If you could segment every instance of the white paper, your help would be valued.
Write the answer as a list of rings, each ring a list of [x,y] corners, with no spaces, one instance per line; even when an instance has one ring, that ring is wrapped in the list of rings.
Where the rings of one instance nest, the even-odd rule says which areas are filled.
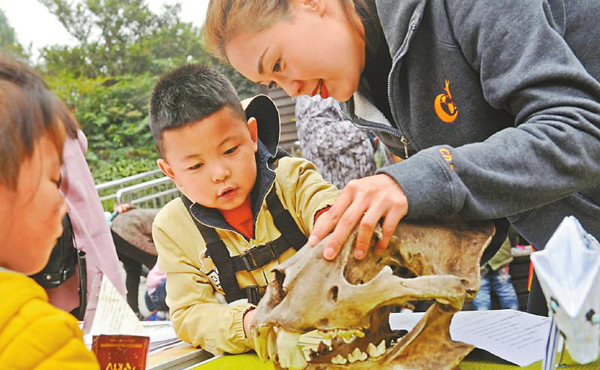
[[[453,318],[450,329],[451,336],[453,340],[470,344],[487,351],[505,360],[520,366],[526,366],[542,360],[544,356],[546,343],[550,328],[550,318],[539,316],[515,310],[494,310],[490,311],[460,311]],[[411,330],[424,315],[424,313],[391,313],[390,318],[390,325],[393,330]]]
[[[145,329],[150,338],[150,342],[156,342],[174,339],[178,338],[172,326],[170,321],[147,321],[141,323]]]
[[[600,291],[598,287],[600,283],[600,245],[596,239],[585,231],[575,217],[569,216],[564,219],[546,245],[545,249],[532,254],[531,259],[543,291],[559,331],[567,338],[566,346],[572,359],[581,364],[586,364],[595,361],[600,355],[600,330],[593,317],[600,309]]]
[[[102,281],[101,287],[90,333],[91,335],[110,334],[133,335],[146,335],[146,331],[140,323],[139,319],[127,303],[125,299],[117,290],[106,275],[104,275]]]
[[[172,326],[170,321],[152,321],[148,322],[141,322],[150,338],[149,353],[150,354],[156,353],[181,344],[182,342],[177,336]]]
[[[576,318],[587,308],[586,301],[590,300],[591,292],[596,290],[600,277],[600,251],[597,246],[598,242],[589,236],[574,217],[566,217],[557,229],[547,244],[544,250],[533,253],[531,257],[536,272],[548,301],[554,297],[570,318]],[[559,318],[558,325],[562,332],[561,322]]]

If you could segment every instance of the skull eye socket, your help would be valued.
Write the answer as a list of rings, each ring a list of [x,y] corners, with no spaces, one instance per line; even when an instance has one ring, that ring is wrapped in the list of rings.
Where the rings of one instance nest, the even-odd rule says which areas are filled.
[[[337,302],[338,295],[339,289],[337,286],[335,286],[331,288],[329,294],[330,299],[334,301],[335,302]]]
[[[394,275],[403,278],[413,278],[416,276],[411,270],[395,261],[387,261],[386,265],[389,266],[392,271]]]
[[[283,299],[286,295],[286,293],[283,287],[283,285],[285,278],[285,274],[283,271],[275,269],[274,272],[274,278],[272,282],[272,287],[276,293],[276,299],[279,301],[283,300]]]
[[[414,273],[413,273],[407,268],[403,266],[398,266],[395,270],[392,266],[392,269],[397,276],[399,276],[403,278],[412,278],[416,276]]]
[[[283,286],[283,283],[285,278],[285,274],[283,271],[276,269],[273,270],[275,275],[274,283],[275,283],[278,285]]]

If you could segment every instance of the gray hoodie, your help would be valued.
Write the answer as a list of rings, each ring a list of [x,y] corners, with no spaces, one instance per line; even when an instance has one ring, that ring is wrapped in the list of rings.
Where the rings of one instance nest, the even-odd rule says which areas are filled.
[[[600,3],[596,0],[493,0],[376,0],[378,13],[393,60],[392,70],[388,78],[388,95],[394,122],[389,123],[360,90],[343,107],[344,111],[357,126],[371,130],[397,155],[404,157],[405,148],[417,152],[408,159],[380,171],[391,176],[400,184],[408,199],[410,218],[459,214],[473,219],[491,219],[508,217],[514,227],[538,249],[542,249],[564,216],[575,215],[590,233],[600,238],[600,82],[600,25]]]

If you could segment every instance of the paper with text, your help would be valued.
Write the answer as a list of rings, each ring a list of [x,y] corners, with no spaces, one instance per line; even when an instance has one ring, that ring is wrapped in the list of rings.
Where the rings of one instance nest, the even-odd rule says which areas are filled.
[[[453,340],[475,345],[476,347],[487,351],[505,360],[520,366],[526,366],[543,359],[550,326],[550,318],[539,316],[515,310],[493,310],[491,311],[461,311],[455,315],[451,324],[450,332]],[[411,330],[423,316],[425,313],[394,313],[389,316],[392,330]]]
[[[91,335],[110,334],[145,335],[147,333],[136,315],[127,303],[125,299],[117,290],[105,274],[103,277],[97,305],[90,333]]]

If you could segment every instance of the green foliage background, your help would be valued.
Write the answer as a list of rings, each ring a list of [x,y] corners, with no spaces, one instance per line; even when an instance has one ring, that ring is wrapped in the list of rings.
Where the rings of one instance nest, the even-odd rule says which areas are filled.
[[[149,96],[157,78],[149,74],[121,76],[117,78],[106,76],[91,78],[81,76],[75,77],[67,73],[62,73],[55,76],[48,76],[47,80],[54,90],[72,109],[88,140],[88,150],[86,158],[97,184],[157,168],[156,167],[157,152],[154,148],[151,134],[147,124],[148,106]]]
[[[11,26],[9,21],[4,12],[0,8],[0,52],[10,54],[18,58],[26,60],[29,58],[29,49],[24,48],[17,40],[17,36],[13,27]]]
[[[150,97],[153,87],[160,75],[186,62],[209,64],[224,73],[234,84],[241,99],[257,93],[256,85],[245,79],[230,67],[221,64],[205,51],[201,43],[200,30],[190,23],[180,21],[179,16],[182,8],[178,5],[165,6],[159,14],[151,12],[145,0],[83,0],[76,2],[65,0],[38,0],[50,10],[77,41],[77,46],[54,45],[41,50],[37,67],[45,77],[51,87],[72,109],[88,140],[87,161],[97,184],[157,168],[156,161],[158,157],[147,123]],[[0,35],[2,35],[2,20],[0,16]]]

